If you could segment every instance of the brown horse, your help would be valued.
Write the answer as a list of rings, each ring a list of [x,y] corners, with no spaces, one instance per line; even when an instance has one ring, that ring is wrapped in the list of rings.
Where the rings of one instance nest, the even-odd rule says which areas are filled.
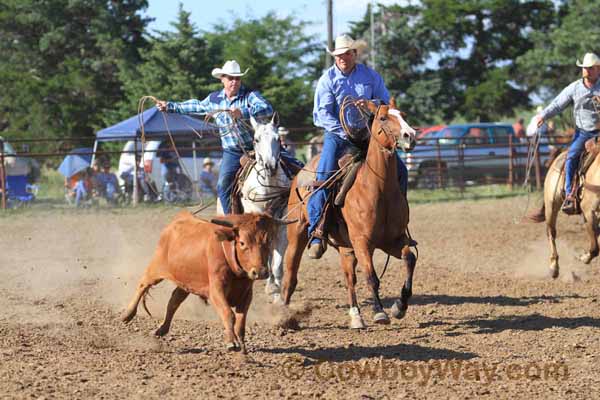
[[[407,228],[409,221],[409,209],[407,199],[400,189],[397,172],[396,150],[400,148],[407,152],[415,146],[415,132],[403,119],[393,100],[390,105],[378,106],[368,101],[368,108],[374,115],[366,158],[361,166],[341,208],[333,208],[332,223],[327,225],[330,242],[341,256],[341,266],[346,279],[348,300],[350,306],[351,328],[361,328],[365,326],[359,311],[355,290],[357,261],[364,268],[373,300],[374,322],[379,323],[390,323],[389,319],[383,308],[379,295],[379,280],[375,272],[372,258],[375,249],[380,249],[392,256],[406,260],[407,277],[401,292],[400,302],[396,301],[392,309],[392,315],[399,319],[405,315],[412,292],[412,282],[416,259],[409,247]],[[302,254],[308,242],[308,215],[306,207],[308,190],[298,186],[298,175],[292,183],[288,208],[291,219],[299,219],[297,224],[287,225],[288,247],[286,254],[284,278],[282,292],[284,303],[288,305],[297,284],[297,275]],[[316,170],[319,161],[317,155],[307,166],[307,170]]]
[[[540,218],[532,218],[537,222],[546,221],[546,230],[551,252],[550,259],[550,270],[552,278],[557,278],[559,274],[559,258],[556,245],[556,227],[557,217],[564,199],[563,190],[565,182],[564,164],[568,152],[563,152],[552,162],[545,179],[544,188],[544,205],[541,211]],[[589,241],[589,250],[578,258],[586,264],[599,255],[598,236],[598,212],[600,212],[600,153],[598,153],[585,173],[585,182],[582,189],[580,205],[585,224],[585,228]],[[591,148],[587,143],[585,148]]]

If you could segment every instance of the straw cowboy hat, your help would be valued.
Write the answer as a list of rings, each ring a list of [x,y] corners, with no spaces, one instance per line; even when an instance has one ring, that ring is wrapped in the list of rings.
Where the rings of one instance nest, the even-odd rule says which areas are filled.
[[[287,128],[283,127],[279,127],[278,130],[278,135],[280,136],[284,136],[289,134],[289,132]]]
[[[361,50],[367,47],[367,43],[363,40],[356,40],[352,39],[349,35],[344,34],[339,36],[335,40],[335,48],[332,50],[326,49],[327,52],[333,56],[335,56],[343,54],[350,50]]]
[[[210,159],[212,158],[206,157],[208,158],[204,158],[203,162],[203,166],[210,165],[214,165],[214,162]]]
[[[580,62],[578,58],[576,64],[578,67],[587,68],[592,67],[598,65],[600,65],[600,58],[594,53],[585,53],[583,60],[583,62]]]
[[[222,68],[216,68],[212,70],[212,76],[219,79],[224,75],[239,77],[243,76],[247,73],[249,69],[247,69],[242,74],[240,66],[237,61],[233,60],[228,60],[230,61],[226,61]]]

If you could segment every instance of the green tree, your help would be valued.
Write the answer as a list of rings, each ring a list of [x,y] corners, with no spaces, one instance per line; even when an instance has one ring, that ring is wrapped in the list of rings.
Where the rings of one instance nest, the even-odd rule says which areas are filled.
[[[3,130],[11,136],[38,137],[66,137],[79,138],[92,137],[95,130],[103,125],[103,116],[122,96],[121,83],[118,78],[118,70],[138,61],[138,49],[144,46],[145,40],[142,34],[148,21],[138,13],[147,7],[147,0],[110,1],[92,0],[48,0],[43,2],[31,0],[3,0],[0,6],[0,54],[0,87],[4,88],[0,101],[0,119]]]
[[[272,12],[261,18],[245,20],[237,18],[229,25],[217,25],[213,34],[207,34],[207,40],[213,47],[222,49],[220,64],[225,60],[236,59],[244,69],[249,67],[249,72],[244,78],[244,84],[260,91],[273,105],[280,117],[282,124],[295,127],[311,124],[312,116],[313,83],[318,76],[313,63],[321,48],[313,36],[308,36],[303,32],[309,23],[300,21],[293,17],[278,17]]]
[[[198,30],[190,20],[190,13],[185,11],[180,3],[177,21],[171,24],[175,29],[174,31],[158,32],[157,37],[150,38],[150,43],[147,49],[141,51],[141,62],[133,70],[124,70],[121,76],[123,81],[126,95],[123,101],[118,104],[114,122],[136,113],[139,99],[146,95],[151,95],[161,99],[180,101],[192,98],[204,98],[210,91],[218,88],[218,82],[209,74],[213,67],[213,63],[209,57],[209,49],[206,42]]]

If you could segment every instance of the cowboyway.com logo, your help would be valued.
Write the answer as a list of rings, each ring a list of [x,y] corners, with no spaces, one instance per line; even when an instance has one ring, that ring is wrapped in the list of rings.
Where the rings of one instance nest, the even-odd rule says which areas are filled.
[[[305,377],[311,377],[321,381],[335,380],[340,381],[357,380],[399,380],[426,385],[431,382],[442,380],[462,380],[489,384],[493,382],[509,380],[547,380],[566,381],[570,377],[567,365],[561,362],[494,363],[483,361],[447,360],[437,360],[426,362],[401,362],[393,360],[388,360],[353,362],[334,362],[326,360],[318,360],[314,365],[304,366],[302,360],[292,357],[286,359],[282,365],[282,373],[287,379],[295,380]]]

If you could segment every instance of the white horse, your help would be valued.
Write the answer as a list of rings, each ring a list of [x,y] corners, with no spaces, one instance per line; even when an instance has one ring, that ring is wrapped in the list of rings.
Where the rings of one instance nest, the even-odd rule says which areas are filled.
[[[272,119],[269,123],[263,124],[251,117],[251,123],[255,132],[254,139],[255,163],[245,180],[241,189],[241,200],[244,213],[255,212],[270,212],[275,218],[281,218],[287,209],[287,199],[291,182],[282,168],[279,160],[281,147],[276,125]],[[278,232],[272,245],[272,252],[269,262],[269,277],[266,284],[265,290],[268,295],[272,296],[272,301],[277,304],[282,304],[281,297],[281,281],[283,277],[283,260],[287,246],[287,239],[286,226],[282,225],[277,228]],[[217,212],[222,214],[222,209],[218,203]]]

